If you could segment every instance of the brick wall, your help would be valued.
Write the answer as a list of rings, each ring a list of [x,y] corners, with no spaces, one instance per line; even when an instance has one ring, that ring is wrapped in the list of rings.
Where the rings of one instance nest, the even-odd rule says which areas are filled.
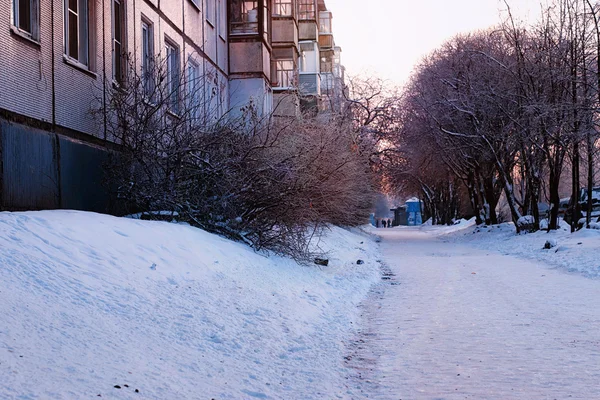
[[[0,1],[0,85],[0,109],[51,123],[99,138],[104,140],[104,131],[100,123],[92,118],[89,111],[95,101],[102,101],[104,84],[112,85],[112,16],[110,0],[90,0],[89,5],[93,18],[90,22],[90,68],[75,66],[65,61],[65,43],[63,35],[64,17],[64,3],[55,1],[53,15],[51,9],[53,0],[40,0],[40,33],[39,42],[35,43],[11,32],[11,0]],[[217,16],[211,25],[203,16],[204,3],[200,0],[198,7],[189,0],[172,0],[159,2],[155,0],[129,0],[125,2],[127,19],[126,24],[127,50],[138,62],[135,68],[139,68],[141,21],[142,15],[154,23],[154,45],[155,53],[163,52],[165,35],[181,49],[181,66],[191,54],[204,65],[213,66],[223,78],[227,75],[227,43],[218,34],[218,23],[223,20]],[[54,87],[55,105],[53,122],[53,81]],[[214,0],[217,8],[219,0]],[[54,37],[52,30],[54,24]]]

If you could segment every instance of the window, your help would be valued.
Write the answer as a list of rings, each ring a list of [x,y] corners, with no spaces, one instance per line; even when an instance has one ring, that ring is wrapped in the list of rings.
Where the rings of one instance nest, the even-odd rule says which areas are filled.
[[[39,0],[13,0],[13,26],[17,28],[18,32],[34,40],[39,40]]]
[[[207,122],[212,122],[218,118],[217,112],[218,114],[218,75],[215,69],[211,66],[207,66],[206,74],[204,81],[204,99],[205,115]]]
[[[142,58],[141,62],[142,68],[142,82],[144,93],[152,99],[154,88],[154,66],[153,25],[145,20],[142,20],[141,27],[141,40],[142,52],[141,54]]]
[[[314,0],[300,0],[298,5],[299,9],[299,20],[316,20],[316,8]]]
[[[282,88],[292,88],[296,87],[296,67],[293,60],[276,60],[276,77],[277,87]]]
[[[219,93],[220,97],[219,99],[218,112],[218,116],[221,117],[224,115],[226,107],[227,95],[227,85],[226,80],[222,77],[221,81]]]
[[[258,33],[258,1],[231,0],[230,17],[231,24],[230,31],[233,34],[239,34]]]
[[[320,56],[318,46],[315,42],[309,41],[298,42],[300,47],[299,68],[299,72],[304,73],[318,73],[318,68]]]
[[[215,15],[216,10],[215,7],[216,7],[215,0],[206,0],[206,19],[214,26],[216,18]]]
[[[293,16],[293,1],[291,0],[274,0],[274,2],[273,7],[274,5],[273,14],[275,16]]]
[[[168,98],[168,105],[171,112],[178,113],[179,111],[180,87],[180,73],[179,50],[177,46],[165,40],[165,50],[166,58],[165,71],[166,91]]]
[[[84,65],[88,65],[89,59],[89,35],[88,0],[65,0],[65,52],[68,57]]]
[[[198,120],[200,118],[201,96],[201,80],[200,67],[197,63],[190,59],[188,63],[187,92],[188,106],[190,109],[190,114],[194,120]]]
[[[218,31],[220,36],[224,39],[226,38],[226,29],[227,19],[226,4],[226,0],[218,0],[218,10],[219,14]]]
[[[270,6],[271,2],[267,0],[263,0],[262,5],[262,18],[263,32],[263,36],[268,43],[270,43],[270,31],[272,18],[270,18],[271,12],[271,8]]]
[[[327,11],[325,12],[320,12],[319,15],[319,33],[324,34],[328,34],[332,33],[331,23],[332,21],[332,16],[331,12]]]
[[[126,65],[126,52],[124,47],[125,43],[125,13],[123,0],[113,0],[112,5],[112,23],[113,45],[112,51],[113,73],[113,79],[118,83],[123,84],[125,79]]]

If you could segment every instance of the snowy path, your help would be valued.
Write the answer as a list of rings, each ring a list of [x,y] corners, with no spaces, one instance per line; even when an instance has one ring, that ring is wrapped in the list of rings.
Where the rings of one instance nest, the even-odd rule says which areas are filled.
[[[366,330],[358,341],[357,349],[350,362],[357,370],[352,393],[363,398],[392,399],[600,399],[600,281],[570,274],[538,264],[489,251],[476,250],[464,244],[447,242],[416,229],[378,230],[382,237],[382,258],[395,276],[392,281],[384,281],[365,304]]]

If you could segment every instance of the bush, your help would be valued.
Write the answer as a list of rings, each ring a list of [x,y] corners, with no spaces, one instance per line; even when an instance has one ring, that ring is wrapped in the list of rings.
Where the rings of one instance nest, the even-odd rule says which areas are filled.
[[[373,186],[368,162],[353,150],[350,129],[334,120],[325,122],[277,119],[258,120],[251,107],[238,119],[197,118],[195,111],[185,107],[185,99],[177,117],[167,112],[171,99],[168,93],[154,93],[152,103],[142,100],[138,81],[132,79],[130,88],[115,90],[110,94],[111,101],[96,114],[106,115],[108,131],[122,147],[107,166],[109,186],[130,205],[132,212],[167,211],[176,213],[179,220],[248,244],[258,250],[266,249],[291,256],[304,262],[314,259],[308,245],[311,238],[329,224],[355,225],[367,222],[373,199]]]

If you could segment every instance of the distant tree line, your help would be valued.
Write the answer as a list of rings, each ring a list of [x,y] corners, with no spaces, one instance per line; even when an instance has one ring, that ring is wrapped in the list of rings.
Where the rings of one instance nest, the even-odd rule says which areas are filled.
[[[588,199],[592,198],[595,158],[597,151],[600,96],[600,8],[589,0],[555,0],[543,10],[541,19],[532,26],[519,26],[508,9],[506,22],[490,29],[457,36],[424,58],[416,68],[405,90],[394,98],[397,129],[388,139],[387,149],[395,155],[384,162],[383,180],[392,190],[418,191],[435,222],[448,223],[460,214],[459,209],[467,202],[479,223],[498,223],[497,205],[504,198],[517,229],[539,230],[542,216],[538,207],[547,194],[550,205],[549,229],[558,229],[559,187],[565,171],[570,170],[572,185],[572,216],[586,210],[589,226],[592,202],[588,201],[584,210],[579,210],[578,194],[582,185],[587,187]],[[524,219],[525,214],[534,218]]]

